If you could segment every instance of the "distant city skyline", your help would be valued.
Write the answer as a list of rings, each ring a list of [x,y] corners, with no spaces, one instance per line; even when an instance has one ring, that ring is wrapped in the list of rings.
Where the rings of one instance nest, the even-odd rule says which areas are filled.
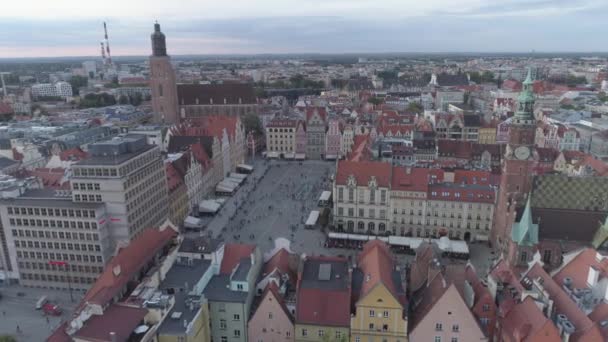
[[[578,52],[606,51],[601,39],[608,3],[601,0],[451,0],[428,0],[424,1],[392,0],[378,2],[369,0],[321,0],[299,1],[292,0],[232,1],[228,7],[225,2],[203,2],[195,0],[182,0],[151,5],[144,0],[86,2],[67,0],[44,2],[37,0],[24,0],[4,4],[0,19],[3,23],[0,33],[0,58],[33,57],[99,56],[99,43],[103,38],[103,21],[107,21],[113,56],[150,55],[150,35],[155,20],[159,21],[167,38],[168,51],[171,55],[204,54],[421,52]]]

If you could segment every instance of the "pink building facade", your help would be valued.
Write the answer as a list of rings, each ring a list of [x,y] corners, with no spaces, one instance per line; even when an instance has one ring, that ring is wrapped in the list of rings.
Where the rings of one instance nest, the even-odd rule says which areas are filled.
[[[248,323],[248,340],[254,342],[262,341],[265,342],[291,342],[295,341],[295,329],[292,316],[286,306],[283,299],[274,283],[270,283],[264,292],[258,307]]]
[[[340,128],[340,122],[336,119],[330,119],[328,125],[328,131],[326,135],[326,150],[325,155],[326,159],[340,159],[341,150],[340,146],[342,138]]]

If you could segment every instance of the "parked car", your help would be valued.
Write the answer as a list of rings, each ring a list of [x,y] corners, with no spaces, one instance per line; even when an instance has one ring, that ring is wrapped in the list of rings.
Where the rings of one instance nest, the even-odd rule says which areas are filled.
[[[58,305],[50,303],[45,303],[42,309],[45,314],[48,315],[59,316],[62,314],[62,310],[61,309]]]

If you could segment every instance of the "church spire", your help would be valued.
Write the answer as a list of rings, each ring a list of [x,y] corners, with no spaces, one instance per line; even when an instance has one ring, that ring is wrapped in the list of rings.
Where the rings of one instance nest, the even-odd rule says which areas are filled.
[[[528,68],[527,76],[522,85],[522,90],[519,95],[517,100],[519,105],[515,114],[515,124],[530,124],[534,122],[534,107],[535,97],[533,91],[533,82],[530,68]]]
[[[167,56],[165,35],[161,31],[159,22],[155,22],[154,27],[154,31],[151,36],[152,47],[152,51],[153,55],[158,57]]]
[[[538,244],[538,224],[534,224],[533,222],[531,204],[531,194],[528,194],[528,198],[521,217],[518,222],[513,223],[512,234],[511,239],[516,243],[521,246],[533,246]]]

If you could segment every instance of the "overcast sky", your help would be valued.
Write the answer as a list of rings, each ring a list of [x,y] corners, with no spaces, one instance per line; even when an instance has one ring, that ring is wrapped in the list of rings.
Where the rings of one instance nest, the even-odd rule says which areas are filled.
[[[315,52],[326,53],[355,52],[513,52],[548,51],[571,52],[607,51],[606,40],[608,0],[281,0],[233,0],[221,1],[199,0],[59,0],[3,0],[0,12],[0,57],[81,56],[99,56],[99,43],[103,38],[103,20],[108,22],[112,55],[148,55],[150,51],[150,35],[155,20],[159,21],[166,36],[169,54],[212,54],[293,53]]]

